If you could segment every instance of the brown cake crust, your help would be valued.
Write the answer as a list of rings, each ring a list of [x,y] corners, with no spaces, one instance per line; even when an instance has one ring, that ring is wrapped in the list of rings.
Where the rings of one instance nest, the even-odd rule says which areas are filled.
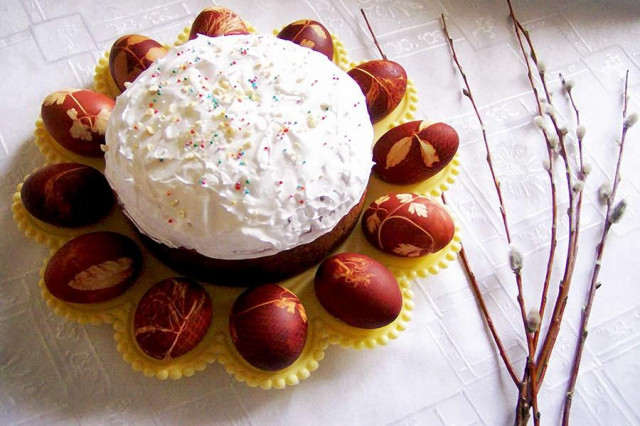
[[[311,242],[270,256],[249,259],[233,260],[218,259],[207,257],[192,249],[180,248],[172,248],[157,242],[140,233],[143,242],[163,263],[180,273],[207,283],[229,286],[248,287],[269,283],[274,283],[301,273],[321,261],[346,240],[358,222],[364,203],[366,191],[357,205],[352,208],[338,223],[334,229]]]

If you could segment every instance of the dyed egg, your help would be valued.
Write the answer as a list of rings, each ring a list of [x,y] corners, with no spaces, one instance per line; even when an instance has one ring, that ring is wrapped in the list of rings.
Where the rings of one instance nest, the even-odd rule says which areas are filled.
[[[391,194],[380,197],[376,200],[364,211],[362,219],[362,226],[364,234],[368,241],[379,250],[394,256],[412,258],[424,256],[439,251],[449,244],[454,235],[455,229],[453,221],[448,212],[443,207],[427,198],[414,194]]]
[[[297,296],[283,287],[273,284],[268,284],[248,289],[240,295],[233,305],[229,321],[229,327],[232,341],[241,356],[254,367],[269,371],[276,371],[288,367],[298,359],[305,345],[308,330],[307,317],[303,306]]]
[[[125,83],[133,81],[156,60],[166,55],[167,49],[156,41],[146,36],[135,34],[129,34],[123,36],[116,40],[110,51],[109,60],[109,69],[112,77],[120,91],[125,91]]]
[[[49,292],[55,297],[67,302],[78,303],[92,303],[103,302],[114,298],[125,292],[137,277],[142,265],[142,255],[136,243],[128,237],[114,232],[103,232],[86,233],[71,240],[61,247],[49,260],[44,273],[44,282]]]
[[[383,327],[393,322],[398,316],[402,308],[402,295],[398,284],[392,273],[383,265],[377,261],[365,255],[354,253],[341,253],[332,256],[323,261],[317,270],[315,277],[315,292],[320,303],[331,315],[354,327],[369,329]]]
[[[174,359],[191,351],[205,336],[210,326],[212,317],[212,303],[208,294],[202,286],[196,282],[186,278],[177,277],[163,280],[152,286],[139,301],[134,314],[134,333],[135,339],[140,349],[150,357],[161,360],[167,360]]]
[[[459,140],[457,132],[450,126],[444,123],[432,123],[425,121],[412,121],[395,127],[385,133],[376,143],[373,150],[374,171],[381,179],[394,184],[410,184],[423,181],[433,176],[443,169],[452,159],[457,151]]]
[[[212,37],[231,35],[241,35],[250,34],[243,20],[234,12],[226,7],[215,6],[203,9],[193,22],[189,36],[189,40],[195,39],[198,34],[200,34]]]
[[[21,199],[25,208],[33,217],[50,224],[63,227],[76,227],[88,225],[95,222],[106,215],[110,210],[114,202],[113,193],[104,175],[94,168],[78,163],[59,163],[42,167],[29,176],[25,181],[21,190]]]
[[[310,48],[327,56],[329,60],[333,60],[333,40],[328,30],[320,23],[314,20],[298,20],[284,27],[279,33],[277,37],[281,39],[288,40],[301,46]]]
[[[84,156],[97,157],[104,156],[101,146],[105,141],[105,129],[115,103],[113,99],[95,91],[79,89],[70,89],[55,92],[46,97],[41,107],[41,116],[45,127],[49,134],[63,147],[73,152]]]
[[[366,104],[372,123],[376,123],[390,114],[401,102],[406,92],[407,84],[407,74],[403,67],[397,63],[389,60],[382,59],[365,62],[351,69],[348,73],[356,82],[360,87],[366,99]]]

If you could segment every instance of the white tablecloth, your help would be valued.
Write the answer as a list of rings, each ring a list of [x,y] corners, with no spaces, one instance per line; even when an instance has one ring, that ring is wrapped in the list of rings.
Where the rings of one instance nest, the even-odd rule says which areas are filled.
[[[177,381],[149,379],[132,370],[117,351],[111,326],[80,326],[56,316],[40,298],[37,274],[48,249],[23,236],[12,221],[11,198],[17,182],[45,160],[34,145],[32,133],[43,97],[64,87],[90,87],[97,58],[123,33],[141,33],[169,43],[209,1],[201,0],[112,0],[108,2],[69,0],[0,0],[0,61],[2,65],[0,115],[0,366],[0,424],[413,424],[511,424],[517,392],[500,361],[458,262],[438,275],[413,282],[416,306],[409,328],[387,346],[361,351],[330,346],[318,370],[300,384],[283,390],[264,391],[238,382],[216,363],[192,377]],[[497,172],[505,193],[513,237],[525,255],[524,283],[527,306],[538,306],[549,233],[549,190],[542,165],[543,143],[532,123],[533,100],[510,22],[506,2],[483,0],[367,0],[265,1],[231,0],[226,4],[264,33],[301,18],[317,18],[341,38],[353,60],[378,58],[357,9],[364,7],[388,57],[402,63],[418,88],[420,102],[417,117],[445,121],[460,132],[462,171],[448,195],[463,230],[463,239],[494,319],[518,371],[523,370],[525,349],[513,278],[507,263],[507,250],[475,115],[464,96],[438,21],[444,11],[487,127]],[[620,129],[621,92],[625,70],[630,70],[630,110],[640,110],[640,4],[636,1],[515,0],[517,14],[529,29],[555,89],[559,70],[575,82],[575,95],[587,130],[586,159],[594,167],[586,187],[580,255],[564,323],[540,397],[543,424],[557,424],[578,328],[579,316],[594,258],[594,245],[601,231],[604,210],[597,198],[597,187],[612,178]],[[630,203],[626,215],[610,235],[574,403],[572,424],[640,424],[640,273],[636,257],[640,249],[640,167],[640,129],[631,129],[619,195]],[[565,203],[561,213],[558,272],[566,239]],[[557,90],[558,104],[565,104],[564,94]],[[555,275],[550,296],[554,297],[558,279]]]

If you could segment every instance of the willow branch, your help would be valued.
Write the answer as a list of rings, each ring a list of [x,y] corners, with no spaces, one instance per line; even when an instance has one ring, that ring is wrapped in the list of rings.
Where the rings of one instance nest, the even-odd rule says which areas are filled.
[[[379,51],[379,52],[384,60],[388,60],[380,45],[371,26],[364,10],[361,7],[360,11],[364,19],[368,29],[373,39],[375,45]]]
[[[589,173],[585,169],[585,165],[583,155],[583,146],[582,146],[584,134],[584,130],[581,126],[580,116],[580,112],[574,99],[572,90],[572,86],[564,77],[560,72],[559,77],[566,92],[570,102],[570,104],[575,114],[576,118],[576,124],[577,128],[576,133],[576,137],[578,144],[578,149],[579,155],[578,162],[579,168],[581,172],[582,177],[583,181]]]
[[[451,51],[453,59],[463,80],[465,87],[463,93],[470,101],[480,125],[486,153],[486,160],[489,167],[493,182],[499,201],[501,215],[505,233],[508,244],[512,245],[512,239],[508,224],[506,209],[500,183],[496,176],[489,145],[485,126],[481,115],[479,111],[471,90],[467,77],[457,56],[454,46],[453,40],[450,36],[447,27],[444,13],[441,17],[443,29]],[[519,305],[524,328],[526,334],[526,309],[523,296],[522,283],[522,277],[519,269],[514,269],[518,293],[517,299]],[[531,347],[533,342],[527,333],[528,346]]]
[[[464,269],[469,280],[472,291],[479,306],[484,319],[489,329],[493,339],[498,349],[501,358],[509,374],[516,385],[516,386],[520,387],[520,381],[512,364],[507,354],[504,346],[494,324],[490,313],[485,302],[475,275],[472,270],[464,246],[462,246],[459,255]],[[442,194],[442,199],[445,204],[447,204],[446,198],[444,194]]]
[[[554,174],[554,151],[548,133],[544,131],[542,131],[547,146],[548,166],[546,169],[549,180],[551,196],[551,207],[552,211],[551,224],[550,247],[539,309],[539,313],[541,320],[544,316],[548,291],[552,273],[557,243],[557,192]],[[508,1],[510,12],[518,42],[527,70],[527,76],[534,94],[537,109],[539,117],[543,117],[545,113],[539,94],[538,89],[534,82],[533,71],[528,59],[528,56],[520,33],[525,31],[515,16],[511,3]],[[536,53],[529,38],[528,42],[530,49],[530,55],[536,67],[539,76],[543,84],[546,99],[549,104],[551,101],[551,97],[546,86],[544,76],[544,70],[540,67]],[[533,334],[534,350],[537,346],[540,333],[540,328]],[[558,138],[563,137],[560,134]]]
[[[601,267],[602,259],[609,231],[614,222],[612,219],[612,209],[620,180],[620,173],[626,137],[630,125],[627,119],[628,93],[628,81],[629,71],[627,71],[625,77],[622,119],[623,122],[620,143],[620,145],[611,193],[606,200],[606,211],[602,235],[600,241],[596,247],[596,257],[590,283],[586,302],[582,314],[580,328],[580,333],[573,360],[570,379],[568,385],[564,403],[562,424],[566,426],[569,421],[569,417],[579,369],[586,339],[588,335],[588,323],[590,316],[596,291],[599,287],[598,278]]]
[[[446,37],[453,59],[462,78],[464,83],[463,93],[470,101],[481,128],[484,145],[486,153],[486,161],[488,165],[499,202],[501,216],[507,241],[510,246],[513,254],[512,240],[507,218],[507,214],[501,187],[494,168],[485,125],[476,103],[466,74],[458,58],[453,41],[448,31],[444,14],[441,17],[443,31]],[[510,258],[512,271],[514,272],[517,288],[517,300],[524,329],[528,352],[526,371],[534,371],[534,367],[533,362],[535,354],[535,349],[533,343],[533,335],[528,331],[527,320],[527,313],[523,293],[521,270],[521,265],[516,266]],[[514,381],[518,386],[520,394],[523,392],[528,392],[529,386],[524,386],[528,381],[527,374],[522,380],[518,380],[515,372],[509,371]]]
[[[547,113],[552,123],[558,139],[559,152],[564,164],[569,204],[567,211],[569,226],[569,241],[565,263],[564,272],[559,287],[558,295],[556,299],[550,325],[541,350],[535,364],[534,395],[539,389],[547,369],[549,360],[558,335],[567,301],[577,255],[580,217],[582,202],[582,190],[576,191],[572,176],[571,169],[565,142],[566,128],[559,125],[553,108],[551,95],[547,85],[544,73],[545,69],[538,60],[533,43],[528,32],[517,19],[510,0],[507,0],[518,39],[521,40],[520,32],[524,37],[531,51],[530,55],[538,71],[547,101],[550,106]],[[528,60],[525,54],[525,60]]]

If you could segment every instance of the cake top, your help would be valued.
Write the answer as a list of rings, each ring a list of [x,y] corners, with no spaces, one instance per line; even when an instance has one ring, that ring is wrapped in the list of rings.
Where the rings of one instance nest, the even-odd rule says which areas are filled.
[[[143,73],[118,97],[106,131],[105,175],[118,196],[124,211],[143,233],[166,246],[193,249],[206,256],[221,259],[238,259],[268,256],[312,241],[333,229],[340,219],[358,203],[366,188],[372,164],[373,131],[361,90],[350,77],[322,54],[271,36],[247,35],[211,38],[202,36],[172,49]]]

